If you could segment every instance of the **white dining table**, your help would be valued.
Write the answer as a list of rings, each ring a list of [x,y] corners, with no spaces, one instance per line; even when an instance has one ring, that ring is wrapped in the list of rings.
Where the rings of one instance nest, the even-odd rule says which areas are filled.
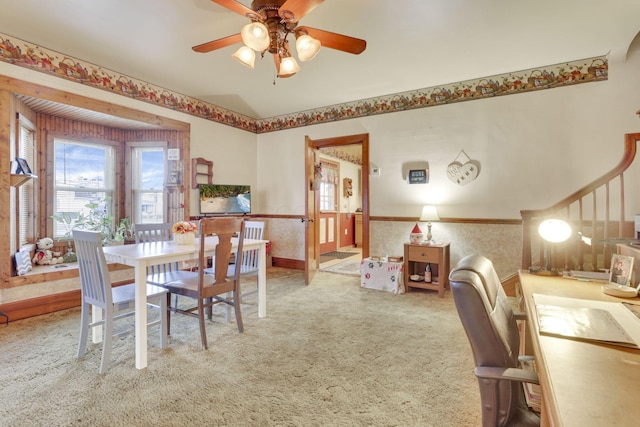
[[[154,265],[197,259],[199,255],[199,242],[197,238],[194,244],[182,245],[176,244],[172,241],[152,242],[103,247],[106,261],[118,263],[134,267],[135,281],[135,341],[136,369],[147,368],[147,307],[146,303],[147,267]],[[259,264],[258,273],[258,318],[266,317],[266,245],[269,240],[261,240],[245,239],[243,245],[243,251],[258,249]],[[218,240],[216,236],[210,236],[205,239],[205,252],[209,255],[214,255]],[[100,342],[102,333],[98,328],[94,328],[93,341]],[[92,310],[94,321],[102,316],[101,310]],[[233,250],[237,249],[238,239],[232,239]]]

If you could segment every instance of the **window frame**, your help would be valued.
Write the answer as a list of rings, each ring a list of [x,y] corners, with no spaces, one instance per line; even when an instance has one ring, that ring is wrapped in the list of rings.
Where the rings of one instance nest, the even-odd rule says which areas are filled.
[[[80,143],[111,146],[114,151],[113,155],[114,161],[113,189],[111,195],[111,212],[117,224],[123,216],[121,197],[123,184],[122,180],[123,170],[122,165],[123,143],[97,138],[79,137],[75,135],[70,135],[58,132],[51,132],[47,134],[46,155],[45,161],[47,165],[46,202],[44,211],[46,216],[46,229],[47,237],[53,237],[54,222],[51,216],[54,212],[55,204],[55,195],[54,180],[55,176],[54,165],[54,143],[57,138]]]
[[[125,142],[125,168],[130,173],[125,173],[125,211],[131,220],[132,224],[136,222],[135,220],[136,216],[134,213],[135,205],[135,199],[133,185],[133,179],[134,175],[133,171],[134,165],[133,151],[138,148],[162,148],[164,155],[164,169],[163,188],[157,191],[163,195],[163,218],[162,222],[168,222],[169,212],[169,198],[167,194],[166,188],[168,176],[168,163],[167,159],[168,141],[132,141],[130,142]]]
[[[321,163],[323,170],[323,176],[321,179],[318,195],[318,202],[319,212],[324,213],[331,213],[338,212],[339,200],[339,187],[340,167],[339,163],[337,163],[321,158]],[[333,209],[323,209],[323,200],[333,198]],[[334,176],[334,182],[329,182],[325,171],[330,169],[332,170],[332,176]],[[332,194],[324,195],[325,190]],[[328,200],[329,203],[332,200]]]
[[[38,233],[37,221],[38,213],[38,187],[32,178],[17,188],[15,204],[16,221],[15,230],[15,246],[20,250],[27,248],[35,243]],[[16,157],[21,157],[26,159],[32,170],[32,172],[37,170],[38,165],[37,160],[37,153],[36,126],[26,117],[19,112],[16,116],[16,143],[15,147]],[[27,219],[23,218],[22,211],[22,203],[25,196],[30,196],[31,202],[28,217]],[[23,146],[23,129],[27,130],[31,137],[30,144],[30,150]],[[22,230],[24,221],[28,223],[24,239],[22,239]]]

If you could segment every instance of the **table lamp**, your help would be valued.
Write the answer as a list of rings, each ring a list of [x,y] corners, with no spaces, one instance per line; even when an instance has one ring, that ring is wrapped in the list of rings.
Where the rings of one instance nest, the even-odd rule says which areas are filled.
[[[551,252],[551,248],[553,244],[564,242],[571,236],[572,230],[569,224],[563,220],[554,218],[545,220],[539,225],[538,230],[539,235],[545,240],[545,250],[546,266],[544,270],[537,271],[536,274],[547,275],[558,275],[559,273],[552,268]]]
[[[437,210],[436,206],[432,205],[425,205],[422,210],[422,213],[420,217],[419,221],[427,221],[427,229],[428,229],[425,243],[432,243],[432,235],[431,230],[432,226],[431,221],[437,221],[440,219]]]

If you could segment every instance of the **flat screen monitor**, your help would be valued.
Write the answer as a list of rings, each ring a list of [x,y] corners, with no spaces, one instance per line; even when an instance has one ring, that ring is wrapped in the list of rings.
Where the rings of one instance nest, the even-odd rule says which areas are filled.
[[[200,215],[207,215],[243,214],[247,214],[251,212],[251,190],[249,185],[231,185],[209,184],[199,184]]]

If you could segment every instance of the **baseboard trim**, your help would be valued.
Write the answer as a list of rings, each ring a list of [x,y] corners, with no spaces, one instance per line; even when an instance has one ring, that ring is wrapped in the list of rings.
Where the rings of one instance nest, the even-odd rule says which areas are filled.
[[[0,304],[0,311],[9,316],[9,322],[32,317],[81,306],[81,291],[79,289],[38,297],[2,304]],[[128,281],[123,281],[111,284],[115,287],[123,285],[132,282]]]

